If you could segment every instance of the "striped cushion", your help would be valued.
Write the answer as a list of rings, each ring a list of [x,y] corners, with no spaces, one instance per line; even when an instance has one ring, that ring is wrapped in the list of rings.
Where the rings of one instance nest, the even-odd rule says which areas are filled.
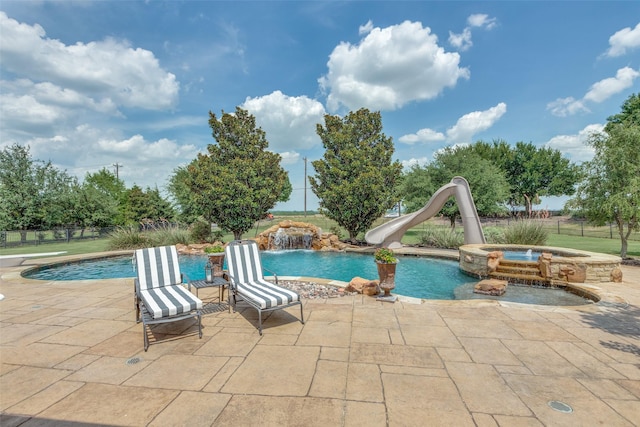
[[[264,279],[262,269],[260,256],[257,244],[253,241],[236,241],[229,244],[225,249],[226,253],[228,271],[239,294],[244,297],[253,301],[261,308],[270,308],[291,303],[300,299],[298,294],[285,288],[272,284]]]
[[[255,281],[245,283],[241,282],[236,284],[238,293],[243,297],[251,300],[264,309],[289,304],[300,299],[298,294],[285,288],[273,284],[265,280]]]
[[[141,290],[156,288],[164,286],[178,284],[182,282],[177,251],[175,246],[164,246],[162,247],[140,249],[135,251],[136,271]]]
[[[168,286],[141,290],[140,295],[147,309],[154,319],[166,317],[191,312],[189,311],[202,309],[202,301],[180,285]]]

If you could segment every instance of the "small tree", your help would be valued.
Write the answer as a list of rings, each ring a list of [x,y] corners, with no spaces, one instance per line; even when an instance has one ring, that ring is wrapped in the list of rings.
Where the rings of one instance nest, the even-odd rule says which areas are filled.
[[[587,143],[595,149],[595,155],[592,161],[588,162],[584,165],[586,176],[578,189],[576,198],[572,201],[572,205],[581,209],[589,222],[598,225],[604,225],[608,223],[615,223],[621,240],[621,257],[627,257],[628,239],[632,232],[640,229],[640,152],[638,148],[640,143],[640,126],[629,122],[621,122],[608,127],[607,133],[593,133]]]
[[[394,150],[392,139],[382,133],[381,114],[363,108],[354,113],[350,112],[344,119],[330,115],[324,115],[325,125],[317,124],[317,132],[321,139],[325,150],[323,159],[311,162],[317,174],[309,179],[312,190],[319,198],[320,211],[346,229],[351,241],[355,241],[358,233],[368,230],[374,221],[381,216],[397,202],[396,185],[400,177],[402,166],[398,161],[391,161]]]
[[[220,119],[210,112],[209,124],[212,129],[212,134],[217,143],[208,145],[208,154],[201,154],[187,167],[188,173],[184,178],[190,191],[190,197],[182,198],[207,220],[215,222],[223,229],[233,232],[235,239],[239,239],[279,201],[287,201],[291,191],[287,172],[280,166],[281,156],[269,151],[265,132],[261,128],[256,127],[255,118],[246,111],[238,107],[234,114],[223,113]]]

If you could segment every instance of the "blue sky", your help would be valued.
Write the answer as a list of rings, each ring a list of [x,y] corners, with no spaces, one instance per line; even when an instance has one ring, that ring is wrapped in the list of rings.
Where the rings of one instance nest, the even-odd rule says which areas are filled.
[[[394,138],[396,158],[406,165],[429,162],[435,152],[445,146],[503,139],[512,144],[522,141],[555,148],[576,163],[591,159],[592,153],[584,143],[589,133],[600,129],[630,94],[640,92],[640,2],[544,2],[290,1],[235,2],[179,1],[3,1],[0,5],[0,148],[16,143],[30,146],[32,155],[80,176],[120,163],[119,175],[127,185],[164,187],[174,168],[188,163],[213,142],[207,113],[232,112],[237,105],[250,111],[267,134],[271,150],[280,153],[294,189],[290,201],[277,205],[276,210],[302,210],[304,206],[304,159],[308,158],[308,174],[314,173],[310,162],[323,156],[323,147],[314,130],[325,114],[343,115],[363,107],[382,113],[385,134]],[[307,185],[307,209],[317,209],[317,200]]]

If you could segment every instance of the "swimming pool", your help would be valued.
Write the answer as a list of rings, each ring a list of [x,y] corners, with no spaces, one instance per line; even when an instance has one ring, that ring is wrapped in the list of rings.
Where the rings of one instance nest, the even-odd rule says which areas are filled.
[[[371,279],[378,279],[377,267],[371,255],[348,253],[322,252],[307,250],[287,250],[285,251],[266,251],[262,253],[263,266],[281,276],[292,276],[315,277],[349,282],[355,276]],[[408,257],[401,257],[397,268],[394,293],[418,298],[433,299],[454,299],[454,289],[461,284],[473,281],[473,279],[461,272],[456,261],[419,257]],[[43,280],[79,280],[135,277],[131,257],[120,257],[106,258],[47,266],[25,272],[24,277]],[[188,275],[191,280],[203,279],[206,256],[180,256],[181,270]]]
[[[417,298],[437,300],[479,299],[495,299],[483,295],[473,294],[472,289],[477,280],[463,273],[456,261],[421,257],[401,256],[397,267],[394,294]],[[291,276],[314,277],[348,282],[355,276],[371,279],[377,279],[377,268],[372,256],[350,253],[321,252],[308,250],[262,251],[262,260],[265,268],[275,272],[280,276]],[[105,258],[83,260],[66,263],[43,266],[23,272],[24,277],[42,280],[81,280],[123,278],[134,278],[132,259],[129,255]],[[510,286],[508,290],[499,300],[523,303],[549,305],[579,305],[592,303],[591,301],[573,294],[559,290],[554,293],[546,289],[517,286]],[[204,279],[205,256],[184,256],[180,257],[181,270],[192,280]]]

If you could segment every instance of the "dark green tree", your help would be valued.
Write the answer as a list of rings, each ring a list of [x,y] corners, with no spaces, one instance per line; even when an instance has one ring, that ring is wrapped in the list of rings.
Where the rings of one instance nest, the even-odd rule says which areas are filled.
[[[59,170],[50,163],[32,159],[28,146],[22,146],[15,144],[0,151],[0,229],[21,230],[21,240],[26,240],[26,231],[30,229],[39,229],[57,226],[68,225],[70,221],[69,211],[73,204],[72,190],[75,180],[64,171]]]
[[[279,201],[288,201],[287,188],[291,188],[287,172],[280,166],[281,156],[268,150],[268,143],[265,132],[261,128],[256,127],[255,118],[245,110],[237,107],[234,114],[225,113],[219,118],[213,113],[209,111],[209,124],[212,130],[212,136],[218,142],[207,146],[208,153],[199,155],[187,168],[188,172],[185,177],[191,195],[183,198],[191,205],[193,209],[209,221],[217,222],[218,226],[233,233],[235,239],[239,239]]]
[[[433,162],[423,168],[415,165],[403,178],[402,192],[405,196],[404,201],[409,212],[422,208],[430,198],[439,188],[448,183],[456,176],[462,176],[468,181],[478,213],[482,216],[492,216],[502,214],[506,211],[504,204],[509,195],[509,186],[503,172],[491,162],[482,158],[470,147],[447,147],[435,154]],[[442,208],[441,213],[450,220],[451,227],[455,227],[456,218],[460,216],[459,209],[453,197]]]
[[[560,151],[551,148],[537,147],[531,143],[519,142],[508,150],[509,146],[505,141],[494,141],[492,145],[482,142],[477,143],[472,146],[474,150],[484,158],[496,164],[503,172],[509,183],[510,189],[510,194],[508,202],[512,207],[523,205],[530,216],[533,206],[541,196],[550,196],[573,195],[579,178],[580,168],[564,157]]]
[[[375,220],[380,217],[398,201],[396,187],[401,175],[402,165],[397,161],[391,161],[394,151],[393,140],[382,132],[381,114],[363,108],[344,117],[325,115],[325,126],[317,124],[317,132],[321,139],[325,149],[324,158],[311,162],[317,174],[309,177],[311,188],[319,199],[320,212],[346,229],[351,241],[355,241],[358,234],[369,229]]]
[[[88,224],[93,226],[102,227],[108,227],[118,225],[124,225],[125,223],[120,207],[127,190],[123,181],[119,179],[111,172],[105,168],[97,172],[86,174],[81,190],[82,204],[84,209],[88,210]]]
[[[125,223],[129,225],[150,222],[164,222],[173,220],[174,212],[169,201],[165,200],[160,194],[157,188],[152,189],[148,187],[144,192],[139,186],[135,185],[125,192],[121,206]]]
[[[628,240],[632,232],[640,230],[640,107],[638,95],[631,95],[623,105],[622,113],[610,117],[604,132],[592,134],[587,142],[595,151],[594,160],[584,163],[585,177],[579,186],[576,197],[571,201],[571,205],[580,209],[590,223],[597,225],[615,223],[621,240],[621,257],[627,257]]]

